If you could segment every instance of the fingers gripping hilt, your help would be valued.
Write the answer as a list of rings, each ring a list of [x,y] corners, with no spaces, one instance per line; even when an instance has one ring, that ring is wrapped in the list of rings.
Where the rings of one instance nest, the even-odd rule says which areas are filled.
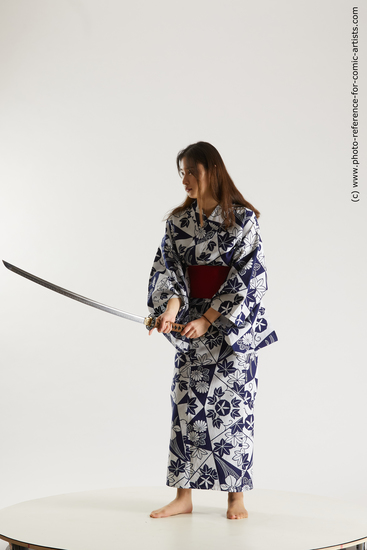
[[[145,320],[144,324],[145,324],[147,329],[150,330],[154,328],[158,328],[160,320],[158,319],[153,315],[149,315],[149,316],[145,318]],[[185,325],[174,323],[172,323],[172,331],[176,332],[181,333],[185,326]]]

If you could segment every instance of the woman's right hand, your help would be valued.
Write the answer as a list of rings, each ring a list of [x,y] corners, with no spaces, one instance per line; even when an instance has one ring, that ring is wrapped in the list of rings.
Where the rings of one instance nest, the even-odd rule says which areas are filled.
[[[168,302],[167,307],[164,313],[159,316],[156,321],[156,326],[148,332],[150,336],[153,332],[156,327],[159,333],[170,333],[172,329],[172,324],[175,323],[176,316],[179,310],[181,302],[180,298],[176,297],[172,297]]]
[[[165,312],[158,317],[156,321],[156,325],[153,329],[149,330],[149,335],[151,335],[156,328],[159,333],[170,333],[172,329],[172,324],[176,322],[175,321],[176,315],[172,312],[166,310]]]

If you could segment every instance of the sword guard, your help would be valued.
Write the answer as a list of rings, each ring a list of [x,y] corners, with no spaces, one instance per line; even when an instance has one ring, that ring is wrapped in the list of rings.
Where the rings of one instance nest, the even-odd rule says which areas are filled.
[[[159,322],[155,316],[153,315],[149,315],[149,316],[145,318],[144,324],[145,324],[147,329],[150,330],[154,328],[158,328],[159,324]],[[180,333],[186,325],[184,325],[176,323],[172,323],[172,331]]]

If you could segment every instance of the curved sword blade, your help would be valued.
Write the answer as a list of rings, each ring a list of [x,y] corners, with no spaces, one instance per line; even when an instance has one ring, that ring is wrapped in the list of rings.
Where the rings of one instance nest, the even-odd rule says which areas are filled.
[[[3,260],[3,262],[6,268],[29,280],[67,297],[106,312],[138,323],[149,324],[149,322],[146,322],[146,318],[122,311],[116,308],[108,306],[60,287],[52,283],[42,279],[19,268]]]

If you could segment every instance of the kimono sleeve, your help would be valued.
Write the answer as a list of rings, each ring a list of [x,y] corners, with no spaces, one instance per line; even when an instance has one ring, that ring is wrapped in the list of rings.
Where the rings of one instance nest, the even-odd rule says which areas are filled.
[[[263,251],[263,247],[259,229],[259,225],[255,215],[251,210],[251,215],[245,219],[240,237],[238,238],[233,256],[231,269],[226,280],[212,300],[211,307],[221,313],[220,323],[225,332],[231,332],[231,327],[244,327],[246,323],[252,323],[253,318],[256,317],[261,304],[261,300],[267,289],[267,275]]]
[[[177,251],[174,239],[174,226],[172,222],[169,218],[166,223],[165,233],[161,245],[158,249],[154,260],[149,279],[148,294],[148,310],[157,317],[165,311],[168,302],[171,298],[176,297],[181,299],[181,306],[176,318],[176,322],[182,322],[188,311],[189,300],[188,297],[188,286],[184,274],[184,270]]]

